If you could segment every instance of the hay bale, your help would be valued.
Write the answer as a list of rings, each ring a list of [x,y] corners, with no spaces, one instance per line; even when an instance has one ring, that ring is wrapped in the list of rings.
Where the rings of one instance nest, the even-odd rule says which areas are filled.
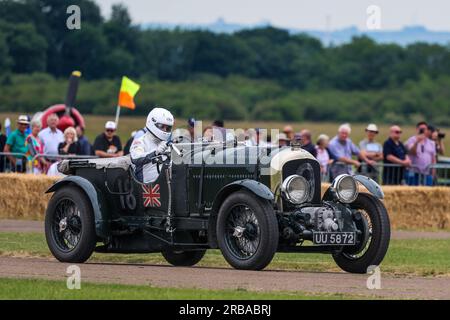
[[[9,174],[0,174],[1,187],[0,192],[0,218],[7,219],[16,219],[43,220],[48,201],[51,195],[45,194],[45,192],[58,178],[41,175],[31,175],[11,173]]]
[[[450,229],[450,188],[446,187],[424,187],[420,186],[416,187],[410,186],[381,186],[386,197],[383,201],[387,209],[390,219],[392,229]],[[322,195],[326,190],[330,184],[322,184]],[[360,186],[360,192],[368,192],[364,187]]]
[[[387,208],[391,221],[392,229],[450,229],[450,188],[446,187],[421,187],[399,186],[384,186],[383,189],[385,196],[384,202]],[[0,174],[0,180],[2,184],[0,191],[0,218],[43,220],[47,204],[51,196],[44,193],[59,178],[53,177],[18,174]],[[329,185],[330,184],[322,184],[322,194]],[[360,188],[360,192],[364,192],[364,188]]]
[[[450,229],[450,188],[446,187],[421,187],[399,186],[385,186],[383,189],[385,193],[385,199],[384,201],[390,215],[392,226],[395,229]]]

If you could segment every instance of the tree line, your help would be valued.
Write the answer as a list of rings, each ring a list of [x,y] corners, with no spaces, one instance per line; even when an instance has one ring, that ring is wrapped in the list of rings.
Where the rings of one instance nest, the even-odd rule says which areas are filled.
[[[447,92],[450,74],[450,47],[432,44],[418,43],[404,47],[394,44],[379,44],[366,37],[357,37],[347,44],[325,47],[319,40],[304,34],[291,34],[285,30],[269,27],[244,30],[231,34],[220,34],[199,30],[145,30],[134,24],[125,5],[113,5],[110,18],[103,17],[97,4],[90,0],[0,0],[0,79],[3,92],[21,91],[10,86],[23,86],[35,91],[38,86],[46,86],[46,92],[63,84],[59,79],[66,78],[72,70],[81,70],[86,80],[85,90],[92,93],[93,97],[86,97],[86,112],[103,113],[115,97],[102,97],[100,92],[106,92],[117,83],[122,75],[127,75],[145,84],[143,88],[147,93],[140,93],[142,103],[162,102],[173,105],[178,115],[199,113],[213,117],[219,115],[226,118],[271,119],[287,120],[293,118],[313,120],[333,120],[364,121],[371,118],[402,121],[428,116],[446,125],[450,117]],[[36,102],[43,97],[33,97],[28,90],[20,97],[0,97],[0,109],[19,104],[18,109],[43,108]],[[66,27],[67,7],[74,4],[81,8],[81,30],[70,30]],[[46,83],[30,83],[29,79],[37,79],[46,78]],[[53,98],[41,103],[53,103]],[[28,101],[34,101],[34,105],[28,105]],[[107,86],[99,90],[100,84]]]

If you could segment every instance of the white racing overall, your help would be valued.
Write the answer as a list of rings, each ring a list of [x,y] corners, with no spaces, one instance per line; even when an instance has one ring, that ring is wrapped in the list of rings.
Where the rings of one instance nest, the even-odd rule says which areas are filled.
[[[157,169],[157,163],[151,162],[155,156],[155,151],[157,147],[162,141],[149,132],[147,132],[141,136],[134,140],[130,148],[130,154],[132,163],[132,167],[135,173],[136,178],[141,182],[146,183],[152,183],[157,179],[159,175]],[[166,160],[168,156],[163,156],[162,160]]]

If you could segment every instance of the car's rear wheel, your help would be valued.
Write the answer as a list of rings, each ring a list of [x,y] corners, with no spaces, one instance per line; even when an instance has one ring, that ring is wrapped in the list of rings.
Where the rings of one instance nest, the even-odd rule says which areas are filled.
[[[370,267],[378,266],[382,261],[388,249],[390,238],[390,223],[386,208],[382,202],[371,194],[361,193],[355,201],[350,205],[352,209],[357,210],[359,215],[359,219],[355,221],[357,228],[362,232],[359,237],[359,245],[352,247],[346,247],[340,252],[333,255],[333,257],[338,266],[345,271],[352,273],[368,273]]]
[[[168,263],[174,266],[183,266],[187,267],[196,265],[202,259],[206,252],[206,250],[186,251],[177,251],[169,249],[162,251],[162,255]]]
[[[278,223],[275,214],[271,205],[268,201],[246,191],[238,191],[228,196],[220,208],[217,219],[217,239],[219,247],[224,257],[229,264],[237,269],[256,270],[260,270],[266,267],[272,260],[277,249],[279,236]]]
[[[57,190],[50,200],[47,208],[45,220],[45,231],[46,239],[49,249],[56,259],[62,262],[83,263],[90,257],[96,246],[96,235],[95,230],[94,217],[91,205],[87,197],[82,190],[74,186],[66,186]]]

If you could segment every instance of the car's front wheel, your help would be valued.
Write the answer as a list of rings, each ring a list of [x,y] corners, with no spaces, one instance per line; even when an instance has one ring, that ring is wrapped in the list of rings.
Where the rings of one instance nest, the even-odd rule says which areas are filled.
[[[383,203],[371,194],[361,193],[355,201],[350,205],[352,210],[356,210],[358,214],[358,218],[355,222],[356,226],[362,232],[359,236],[359,244],[353,247],[346,247],[340,252],[333,255],[333,257],[338,266],[345,271],[352,273],[366,273],[370,271],[368,267],[376,267],[381,263],[388,249],[390,238],[390,223],[387,211]]]
[[[238,191],[228,196],[220,208],[217,219],[217,239],[219,247],[224,257],[229,264],[237,269],[256,270],[260,270],[266,267],[272,260],[277,249],[279,236],[278,223],[273,209],[269,201],[258,197],[250,192],[244,191]]]
[[[47,243],[50,250],[54,257],[61,262],[82,263],[89,259],[95,248],[96,244],[96,235],[95,230],[94,217],[91,205],[87,197],[82,190],[74,186],[66,186],[57,190],[50,200],[47,208],[45,220],[45,234]]]

